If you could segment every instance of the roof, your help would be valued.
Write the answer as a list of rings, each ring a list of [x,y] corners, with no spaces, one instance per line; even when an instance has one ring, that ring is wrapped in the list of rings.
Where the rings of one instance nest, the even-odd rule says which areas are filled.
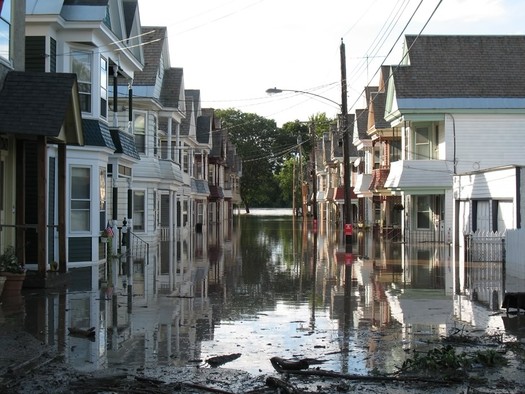
[[[115,153],[123,154],[135,159],[140,159],[140,157],[135,144],[133,136],[121,130],[117,129],[111,129],[111,135],[116,149]]]
[[[180,131],[180,135],[190,135],[190,130],[192,123],[196,128],[196,118],[199,114],[200,106],[200,90],[185,90],[186,106],[186,115],[181,124]]]
[[[219,131],[215,131],[211,133],[212,137],[212,147],[210,152],[209,155],[210,160],[215,159],[222,159],[224,158],[223,153],[223,149],[224,137],[223,132]]]
[[[224,199],[224,195],[222,187],[221,187],[217,185],[209,184],[209,189],[210,193],[208,199],[210,201],[215,201],[219,200]]]
[[[199,116],[197,119],[196,138],[199,143],[208,144],[210,139],[209,137],[212,129],[211,127],[212,123],[211,124],[212,120],[210,116]]]
[[[393,68],[396,97],[401,98],[525,98],[525,36],[450,36],[432,35],[424,36],[406,35],[406,46],[409,50],[408,58],[404,60],[409,64]]]
[[[111,133],[108,126],[104,123],[94,119],[83,119],[82,121],[84,137],[85,144],[92,146],[106,147],[114,151],[116,148],[112,138]]]
[[[144,69],[140,72],[136,72],[132,83],[137,86],[153,86],[155,85],[159,67],[163,67],[161,61],[164,42],[167,34],[167,28],[160,26],[148,26],[146,27],[142,27],[143,41],[148,45],[143,45],[144,63]]]
[[[22,72],[12,71],[6,75],[3,87],[0,93],[0,133],[31,136],[45,136],[61,143],[84,145],[84,140],[82,135],[81,114],[80,109],[76,74],[67,73]]]
[[[160,96],[160,101],[165,107],[180,108],[179,101],[182,87],[183,75],[183,68],[169,68],[164,71],[163,81]]]
[[[210,189],[207,180],[203,180],[191,178],[191,189],[193,193],[209,195],[210,193]]]
[[[356,115],[357,129],[357,133],[359,140],[365,140],[370,139],[370,138],[367,132],[368,128],[368,109],[356,109],[355,111]]]

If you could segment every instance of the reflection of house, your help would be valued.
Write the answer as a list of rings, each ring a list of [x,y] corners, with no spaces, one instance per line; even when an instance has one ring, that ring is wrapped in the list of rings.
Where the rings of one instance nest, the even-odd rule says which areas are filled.
[[[393,134],[401,137],[401,159],[391,163],[389,174],[384,186],[393,193],[401,197],[403,206],[402,223],[406,241],[417,240],[452,242],[452,175],[474,169],[482,169],[510,163],[520,164],[525,162],[522,151],[525,135],[525,77],[521,69],[515,65],[523,62],[525,36],[406,36],[405,51],[402,64],[391,67],[386,95],[385,118],[391,125]]]

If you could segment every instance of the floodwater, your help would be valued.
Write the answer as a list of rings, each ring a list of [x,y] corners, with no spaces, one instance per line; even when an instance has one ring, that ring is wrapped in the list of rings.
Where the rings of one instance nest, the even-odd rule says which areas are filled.
[[[328,224],[321,223],[315,232],[310,221],[292,217],[287,210],[255,210],[248,214],[237,215],[233,223],[199,232],[187,230],[177,239],[150,246],[147,255],[125,260],[113,259],[109,264],[72,270],[69,284],[66,290],[24,290],[22,303],[18,310],[9,310],[2,304],[0,320],[18,321],[21,327],[43,342],[63,352],[67,363],[82,371],[124,367],[187,366],[211,367],[205,360],[215,356],[236,355],[224,367],[246,371],[255,375],[274,372],[269,358],[312,359],[324,369],[347,373],[366,374],[373,370],[392,372],[402,364],[408,350],[423,347],[430,341],[454,332],[475,331],[491,335],[498,333],[512,340],[522,340],[525,334],[524,316],[509,316],[499,308],[502,294],[518,284],[518,280],[504,276],[499,265],[492,263],[470,267],[462,276],[464,292],[457,292],[458,281],[448,245],[427,244],[412,246],[375,237],[370,233],[355,234],[351,258],[345,253],[342,234]],[[67,335],[70,328],[85,329],[93,327],[96,335],[89,337]]]

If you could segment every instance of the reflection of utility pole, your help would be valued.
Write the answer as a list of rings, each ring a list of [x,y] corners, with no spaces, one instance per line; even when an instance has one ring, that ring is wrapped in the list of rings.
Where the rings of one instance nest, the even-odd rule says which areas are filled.
[[[312,122],[310,125],[311,138],[312,144],[312,149],[311,153],[312,157],[311,161],[312,165],[312,169],[311,173],[312,179],[312,208],[313,226],[313,230],[315,234],[317,231],[317,221],[318,217],[317,212],[317,182],[316,159],[316,132],[315,123]]]
[[[350,163],[350,146],[347,103],[347,90],[346,69],[345,46],[342,40],[341,42],[340,48],[341,64],[341,77],[342,99],[341,109],[342,115],[341,123],[342,121],[343,144],[344,186],[344,222],[345,244],[345,254],[346,252],[345,262],[351,264],[353,259],[352,256],[352,234],[353,230],[352,225],[351,188],[350,181],[351,170]]]

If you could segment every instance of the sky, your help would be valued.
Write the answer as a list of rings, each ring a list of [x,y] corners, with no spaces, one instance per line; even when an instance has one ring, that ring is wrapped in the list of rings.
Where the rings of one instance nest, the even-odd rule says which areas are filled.
[[[200,89],[202,107],[220,109],[232,108],[275,120],[278,126],[293,120],[307,121],[316,113],[325,113],[329,117],[335,117],[340,111],[341,95],[341,42],[344,42],[347,82],[347,102],[349,114],[365,106],[363,95],[365,86],[377,86],[380,66],[400,63],[404,34],[450,34],[493,35],[525,34],[525,1],[521,0],[243,0],[138,0],[142,26],[167,26],[171,67],[183,67],[185,89]],[[266,90],[273,87],[307,93],[286,92],[269,95]]]

